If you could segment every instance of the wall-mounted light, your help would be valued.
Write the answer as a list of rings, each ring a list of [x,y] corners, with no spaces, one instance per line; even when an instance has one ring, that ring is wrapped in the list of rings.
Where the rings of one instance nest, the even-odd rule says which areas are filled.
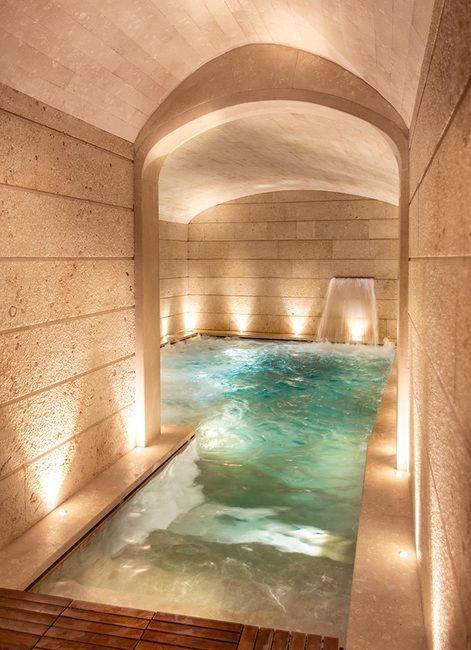
[[[399,557],[402,557],[400,558],[404,559],[408,558],[409,554],[408,551],[404,550],[400,550],[398,553]]]

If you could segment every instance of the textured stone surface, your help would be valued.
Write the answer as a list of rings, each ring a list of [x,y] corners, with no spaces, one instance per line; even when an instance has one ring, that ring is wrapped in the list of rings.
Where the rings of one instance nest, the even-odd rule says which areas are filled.
[[[32,329],[13,331],[2,336],[2,375],[5,379],[0,388],[0,402],[6,402],[26,395],[96,367],[133,353],[134,349],[134,309],[81,318],[58,324],[39,326]]]
[[[160,253],[159,271],[160,277],[160,337],[173,336],[185,332],[188,328],[188,320],[186,316],[188,309],[188,257],[187,253],[188,225],[161,220],[159,223]]]
[[[469,5],[467,0],[445,0],[431,60],[426,63],[425,71],[427,75],[423,93],[420,97],[415,124],[412,132],[410,165],[410,189],[413,194],[431,158],[438,142],[450,120],[469,78],[469,62],[471,58],[471,27],[469,19]]]
[[[0,477],[2,527],[0,545],[10,541],[134,445],[135,423],[132,407],[135,389],[134,358],[134,271],[133,174],[132,151],[127,143],[2,86],[0,101],[0,304],[1,377],[0,390]],[[59,65],[54,72],[56,82],[64,72]],[[41,64],[41,57],[31,60],[32,69]]]
[[[156,4],[120,5],[104,2],[98,6],[90,1],[69,0],[66,4],[44,4],[28,0],[23,3],[7,3],[3,9],[1,38],[2,60],[0,80],[49,104],[125,138],[131,140],[156,106],[183,80],[202,64],[231,49],[249,43],[280,43],[301,49],[301,63],[313,52],[350,70],[354,70],[361,80],[359,91],[373,109],[377,109],[380,96],[373,92],[374,87],[408,119],[412,111],[433,3],[427,0],[378,7],[372,0],[362,0],[349,5],[280,0],[277,4],[249,2],[235,5],[223,3],[200,5],[188,0],[177,6],[169,0]],[[269,74],[253,65],[251,53],[220,82],[228,88],[252,87],[261,76],[264,81]],[[308,83],[320,73],[315,66],[299,66],[295,55],[288,68],[285,61],[278,61],[278,83]],[[201,80],[198,76],[199,83],[186,84],[185,91],[192,91],[201,102]],[[359,99],[354,89],[348,88],[352,100]]]
[[[11,262],[0,261],[0,302],[2,306],[0,313],[0,330],[28,326],[123,307],[134,306],[134,266],[132,261],[108,261],[104,260],[88,261],[33,261],[23,260]]]
[[[252,204],[246,196],[242,201],[219,205],[198,215],[189,225],[189,245],[188,277],[189,309],[196,317],[196,328],[214,331],[244,331],[291,334],[300,327],[305,334],[315,335],[329,280],[333,276],[356,277],[375,277],[381,337],[396,338],[398,253],[397,248],[397,208],[377,201],[367,201],[336,193],[330,202],[328,193],[299,192],[280,192],[281,201],[277,204],[277,193],[264,194],[265,202],[256,194]],[[386,224],[381,236],[396,234],[396,238],[369,240],[371,225],[377,229]]]
[[[134,415],[134,403],[119,412],[103,420],[26,466],[25,470],[26,509],[25,516],[28,527],[34,524],[54,507],[72,495],[80,488],[134,447],[133,431]]]
[[[459,421],[422,343],[414,329],[412,343],[413,356],[412,363],[414,380],[412,386],[419,427],[418,433],[421,437],[422,452],[424,456],[424,462],[429,466],[433,482],[432,486],[440,505],[441,521],[437,522],[444,530],[454,567],[454,574],[450,575],[450,580],[456,582],[465,606],[471,601],[471,559],[468,552],[468,541],[471,534],[471,477],[469,471],[471,460],[471,445],[468,429]],[[453,440],[453,444],[443,447],[442,441],[445,433]]]
[[[199,214],[192,220],[192,224],[201,223],[225,223],[276,221],[294,221],[298,222],[316,220],[391,219],[397,219],[397,207],[391,204],[378,201],[367,200],[333,192],[311,191],[305,190],[301,192],[283,191],[256,195],[218,205]]]
[[[358,259],[366,259],[378,257],[385,259],[398,259],[398,242],[393,240],[339,240],[333,242],[333,258]]]
[[[76,379],[70,380],[54,388],[47,389],[39,393],[0,407],[0,477],[9,474],[60,444],[74,437],[95,424],[120,410],[134,401],[135,385],[134,357],[125,360],[85,374]]]
[[[24,471],[20,471],[0,480],[0,519],[2,522],[0,529],[0,548],[14,538],[21,534],[27,527],[25,512],[26,495],[25,486],[25,478]]]
[[[469,135],[469,117],[471,113],[471,95],[469,91],[463,100],[423,181],[418,190],[418,202],[420,209],[418,228],[418,237],[416,254],[422,256],[447,255],[471,255],[471,220],[469,214],[471,202],[471,184],[468,179],[471,174],[471,143]]]
[[[0,141],[0,157],[2,161],[0,179],[2,183],[44,191],[52,193],[97,201],[129,208],[133,206],[132,162],[112,153],[30,122],[18,116],[0,110],[0,130],[2,134]]]
[[[0,108],[39,123],[83,141],[120,155],[131,160],[133,159],[133,148],[131,143],[100,129],[94,128],[87,122],[83,121],[41,102],[26,94],[21,93],[8,86],[1,84],[0,89]]]
[[[132,257],[134,251],[132,211],[117,207],[98,204],[90,201],[83,201],[0,185],[0,249],[4,257]],[[41,233],[41,237],[32,237],[31,233]]]
[[[415,477],[417,500],[415,509],[416,529],[416,539],[419,546],[419,563],[422,593],[422,599],[428,647],[449,648],[466,648],[467,640],[467,613],[463,611],[453,566],[448,550],[447,537],[444,529],[439,506],[439,502],[425,448],[426,443],[423,434],[422,426],[417,414],[417,404],[412,402],[416,450]]]
[[[423,93],[419,94],[411,143],[410,270],[409,316],[411,333],[412,433],[412,471],[417,544],[427,634],[429,646],[441,650],[468,648],[471,637],[471,601],[469,541],[471,522],[469,466],[471,461],[471,441],[469,433],[471,420],[470,394],[471,360],[470,326],[471,232],[469,225],[469,124],[471,117],[469,94],[470,64],[471,60],[469,10],[468,2],[446,0],[438,4],[422,83]]]

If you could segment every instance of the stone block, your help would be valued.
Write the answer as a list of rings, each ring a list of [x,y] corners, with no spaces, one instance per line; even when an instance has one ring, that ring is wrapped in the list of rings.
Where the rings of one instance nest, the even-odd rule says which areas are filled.
[[[20,470],[0,480],[0,519],[2,523],[0,530],[0,549],[13,539],[21,534],[27,527],[25,502],[26,498],[25,481],[25,475],[24,470]]]
[[[89,314],[121,307],[132,307],[134,303],[134,264],[130,260],[103,260],[79,261],[0,261],[0,300],[4,307],[0,312],[0,329],[9,329],[27,326]]]
[[[100,472],[104,470],[134,446],[133,414],[134,404],[126,408],[83,432],[80,436],[76,436],[30,464],[25,468],[26,488],[26,524],[28,528],[35,523],[54,507],[66,499]]]
[[[278,254],[281,259],[301,259],[328,259],[332,257],[332,241],[316,241],[279,241],[279,247]]]
[[[368,237],[368,222],[363,220],[359,220],[341,221],[332,220],[330,221],[316,221],[315,226],[315,235],[316,239],[330,239],[334,240],[353,239],[363,239]]]
[[[183,277],[179,278],[161,279],[160,282],[160,294],[161,298],[169,298],[183,296],[187,295],[188,289],[188,277]]]
[[[297,278],[319,278],[330,279],[334,274],[335,261],[328,259],[320,259],[314,260],[304,259],[300,260],[294,259],[292,262],[292,277]],[[278,260],[277,264],[281,264],[283,262]]]
[[[188,275],[188,263],[187,259],[161,259],[159,267],[160,273],[160,279],[165,279],[187,277]]]
[[[134,309],[127,309],[122,311],[81,318],[67,322],[35,327],[31,329],[14,331],[2,336],[3,361],[2,375],[4,380],[0,386],[0,402],[7,402],[43,389],[77,375],[126,356],[134,352]]]
[[[135,393],[135,361],[133,357],[85,374],[53,388],[0,407],[0,477],[15,471],[64,442],[76,436],[96,423],[112,415],[134,401]]]
[[[60,195],[92,200],[122,207],[133,208],[133,165],[131,161],[107,151],[10,114],[0,111],[0,158],[1,162],[0,179],[2,183],[34,189]]]
[[[189,301],[186,291],[184,295],[176,296],[168,298],[161,298],[160,303],[160,318],[166,318],[174,315],[186,313]]]
[[[332,276],[337,277],[375,277],[375,264],[373,260],[365,259],[335,259],[333,261]]]
[[[132,210],[46,194],[0,185],[0,248],[4,257],[132,257],[134,253],[134,226]],[[40,237],[31,234],[41,233]]]
[[[379,220],[373,219],[368,222],[369,224],[368,237],[371,239],[398,239],[399,235],[399,224],[398,220]]]
[[[188,245],[189,253],[189,259],[278,259],[278,244],[283,244],[287,245],[292,242],[244,241],[222,242],[192,242],[190,241]],[[282,257],[290,257],[288,254]]]
[[[384,319],[397,319],[397,300],[385,300],[381,299],[377,301],[377,305],[378,317]]]
[[[410,158],[410,191],[412,196],[429,162],[442,135],[469,80],[469,63],[471,56],[471,42],[469,26],[469,6],[467,0],[458,0],[445,2],[425,87],[417,114],[415,126],[411,135]]]
[[[186,241],[168,240],[159,240],[159,250],[160,260],[171,259],[187,259],[188,244]]]
[[[471,182],[469,182],[471,159],[471,145],[469,135],[469,126],[471,119],[471,92],[468,90],[465,98],[461,104],[418,190],[418,201],[414,201],[411,212],[411,223],[418,227],[418,236],[410,241],[416,245],[417,254],[421,256],[434,256],[471,255],[471,220],[469,216],[471,201]],[[413,223],[418,220],[418,224]]]
[[[399,270],[399,264],[397,259],[388,259],[384,260],[380,259],[374,259],[374,277],[378,279],[397,279]]]
[[[166,239],[171,240],[188,241],[188,224],[185,224],[160,220],[159,223],[159,238],[162,240]]]

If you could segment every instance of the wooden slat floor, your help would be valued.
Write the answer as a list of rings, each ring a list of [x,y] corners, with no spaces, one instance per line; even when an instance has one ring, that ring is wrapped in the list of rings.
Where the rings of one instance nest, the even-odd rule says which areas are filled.
[[[339,650],[338,640],[333,638],[295,632],[262,628],[234,623],[90,603],[63,598],[0,588],[0,650],[30,649],[35,648],[47,650],[103,650],[111,648],[127,650]]]

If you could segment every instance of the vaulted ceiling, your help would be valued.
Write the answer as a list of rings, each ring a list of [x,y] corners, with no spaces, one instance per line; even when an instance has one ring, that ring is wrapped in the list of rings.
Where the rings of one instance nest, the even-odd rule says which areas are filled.
[[[412,113],[430,20],[434,0],[0,0],[0,81],[12,87],[103,129],[132,141],[149,116],[178,83],[203,64],[232,48],[251,43],[276,43],[303,49],[334,61],[360,77],[381,93],[401,114],[408,124]]]
[[[361,119],[327,107],[299,102],[280,101],[276,102],[262,102],[265,112],[229,122],[213,128],[195,137],[176,149],[166,158],[159,178],[159,211],[161,220],[188,222],[200,212],[216,204],[248,195],[278,190],[325,190],[365,196],[391,203],[398,202],[398,168],[391,147],[379,130]]]

